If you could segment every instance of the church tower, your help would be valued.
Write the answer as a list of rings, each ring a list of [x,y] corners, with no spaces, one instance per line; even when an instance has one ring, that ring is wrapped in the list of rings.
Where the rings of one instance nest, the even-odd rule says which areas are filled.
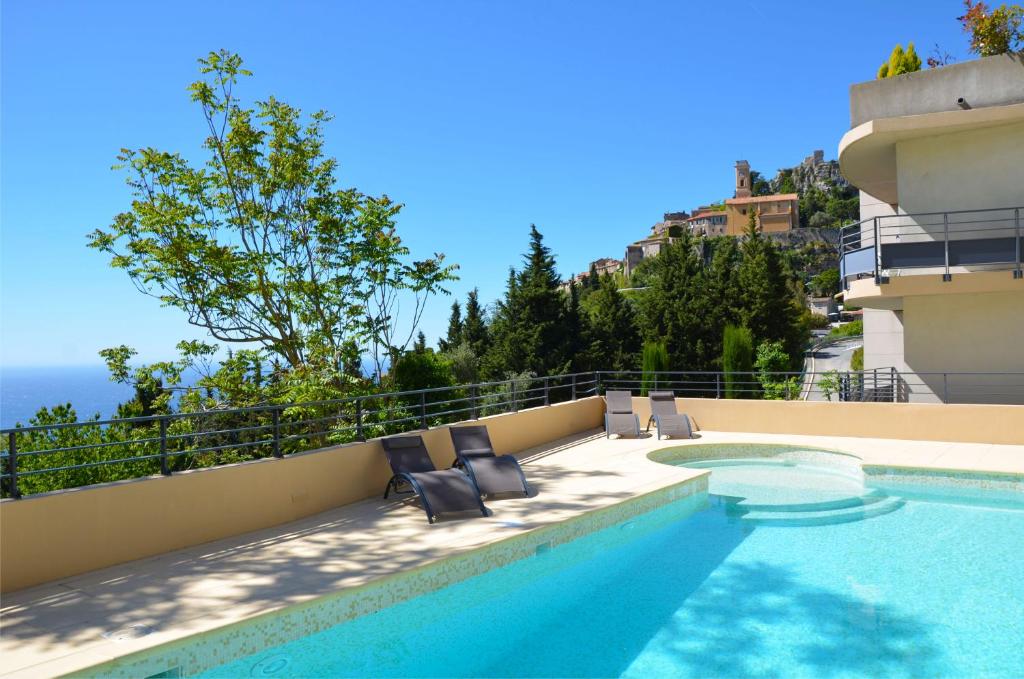
[[[751,196],[751,187],[750,168],[749,163],[745,160],[738,160],[735,165],[736,179],[735,198],[745,198]]]

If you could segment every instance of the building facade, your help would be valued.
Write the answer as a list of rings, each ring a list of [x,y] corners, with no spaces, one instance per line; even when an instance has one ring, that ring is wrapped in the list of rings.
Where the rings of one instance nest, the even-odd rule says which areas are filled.
[[[735,166],[736,180],[735,197],[725,201],[725,212],[726,218],[725,235],[736,236],[742,235],[747,229],[751,211],[755,214],[758,227],[762,232],[772,232],[789,231],[799,226],[799,198],[797,194],[777,194],[756,196],[752,195],[751,176],[749,163],[745,160],[739,160]]]
[[[1002,55],[855,85],[851,89],[851,128],[840,141],[839,160],[844,176],[860,190],[860,223],[843,228],[840,267],[847,302],[864,308],[864,370],[894,370],[906,375],[894,397],[914,401],[1024,402],[1024,276],[1021,269],[1021,237],[1024,215],[1024,80],[1019,59]]]

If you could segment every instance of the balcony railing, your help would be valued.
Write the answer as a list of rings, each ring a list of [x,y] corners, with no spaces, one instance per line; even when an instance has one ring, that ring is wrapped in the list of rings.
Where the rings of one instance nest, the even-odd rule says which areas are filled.
[[[601,371],[490,382],[404,392],[374,394],[336,400],[223,409],[143,417],[0,429],[0,490],[6,499],[45,491],[189,470],[269,457],[278,458],[303,451],[396,434],[602,394],[611,389],[623,389],[642,396],[652,390],[672,390],[678,397],[897,402],[1024,403],[1024,373],[900,373],[891,368],[870,371],[839,373],[762,373]]]
[[[944,281],[950,281],[955,271],[976,270],[1012,270],[1014,279],[1022,278],[1022,207],[881,216],[842,227],[840,242],[840,273],[845,285],[851,279],[870,276],[878,283],[887,283],[890,276],[926,273],[941,273]]]

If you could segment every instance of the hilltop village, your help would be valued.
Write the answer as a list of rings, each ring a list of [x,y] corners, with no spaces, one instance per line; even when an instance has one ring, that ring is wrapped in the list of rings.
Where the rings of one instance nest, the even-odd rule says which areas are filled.
[[[626,280],[643,260],[657,255],[667,245],[687,231],[698,236],[708,237],[725,236],[738,237],[744,235],[752,211],[759,230],[783,246],[807,254],[814,252],[830,253],[824,257],[810,257],[804,273],[811,275],[834,262],[833,248],[840,224],[856,218],[858,207],[857,193],[840,174],[838,160],[825,161],[823,150],[816,150],[796,167],[780,170],[774,179],[767,180],[751,168],[747,159],[735,163],[735,186],[732,198],[696,207],[690,211],[668,212],[652,226],[647,236],[627,245],[622,258],[604,257],[592,261],[586,271],[573,276],[571,280],[581,284],[589,275],[622,275]]]

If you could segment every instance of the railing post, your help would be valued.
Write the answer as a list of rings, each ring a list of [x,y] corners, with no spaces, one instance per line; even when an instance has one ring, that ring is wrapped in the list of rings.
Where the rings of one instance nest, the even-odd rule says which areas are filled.
[[[550,403],[550,395],[549,378],[544,376],[543,382],[544,405],[549,407]]]
[[[16,432],[12,431],[8,435],[8,469],[10,481],[10,493],[12,498],[17,499],[21,499],[21,493],[18,487],[17,454]]]
[[[716,373],[716,394],[715,398],[720,400],[721,396],[721,373]]]
[[[479,387],[475,384],[470,387],[470,418],[474,420],[479,419],[479,410],[478,406],[479,396]]]
[[[577,398],[577,375],[573,374],[571,377],[571,400],[576,402]]]
[[[357,440],[362,441],[366,441],[364,433],[363,424],[362,399],[360,398],[356,398],[355,403],[356,433]]]
[[[943,372],[943,403],[949,403],[948,384],[948,374]]]
[[[875,270],[874,275],[876,285],[880,284],[881,276],[881,253],[880,232],[879,219],[877,216],[873,218],[873,233],[875,257]]]
[[[601,396],[601,371],[595,371],[594,373],[595,391],[595,395]]]
[[[785,380],[785,401],[791,400],[791,384],[788,376]]]
[[[159,443],[160,449],[160,458],[161,474],[165,476],[171,475],[168,462],[167,447],[167,427],[168,425],[166,417],[162,417],[159,421],[159,429],[160,439]]]
[[[951,275],[949,269],[949,236],[948,213],[943,213],[944,227],[944,273],[942,279],[945,283],[951,281]]]
[[[272,411],[272,422],[273,452],[273,456],[281,459],[282,455],[280,444],[280,408],[274,407]]]
[[[892,398],[892,402],[894,403],[898,402],[898,375],[895,367],[891,367],[891,378]]]
[[[517,389],[515,380],[510,380],[510,389],[511,397],[513,412],[518,412]]]
[[[421,390],[420,395],[420,419],[421,429],[427,429],[428,427],[427,423],[426,404],[426,392]]]
[[[657,391],[658,389],[658,373],[654,371],[653,376],[653,390]]]
[[[1024,278],[1024,271],[1022,271],[1021,231],[1020,228],[1020,208],[1015,208],[1014,212],[1015,236],[1015,269],[1013,275],[1014,280]]]

